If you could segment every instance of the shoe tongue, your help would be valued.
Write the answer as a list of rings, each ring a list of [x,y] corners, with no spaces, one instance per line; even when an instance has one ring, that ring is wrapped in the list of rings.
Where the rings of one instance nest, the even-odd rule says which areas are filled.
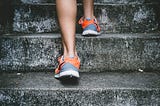
[[[72,59],[76,56],[72,55],[70,55],[67,57],[66,58],[71,58]],[[65,56],[62,56],[62,60],[64,61],[65,59]]]
[[[92,19],[90,18],[86,18],[87,21],[90,21]]]
[[[69,58],[74,58],[74,55],[70,55]]]

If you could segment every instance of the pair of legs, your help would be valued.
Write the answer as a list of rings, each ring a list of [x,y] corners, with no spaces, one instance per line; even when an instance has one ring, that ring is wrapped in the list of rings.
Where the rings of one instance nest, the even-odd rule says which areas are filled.
[[[80,66],[80,61],[77,55],[75,44],[76,23],[77,7],[77,1],[75,0],[56,0],[57,12],[60,27],[61,31],[63,48],[63,56],[60,56],[58,59],[59,64],[55,71],[55,78],[57,78],[72,77],[79,78],[79,71],[78,73]],[[80,19],[78,23],[82,25],[83,31],[82,35],[86,35],[84,36],[91,35],[98,35],[98,33],[100,30],[100,28],[94,16],[93,5],[94,1],[92,0],[83,0],[84,14],[84,16]]]
[[[73,57],[77,55],[75,44],[75,40],[76,26],[75,27],[76,23],[77,7],[77,1],[75,0],[56,0],[57,13],[62,36],[63,50],[64,50],[63,55],[65,57],[73,56]],[[94,9],[93,5],[94,1],[92,0],[83,0],[84,17],[85,18],[92,18],[90,19],[94,18]]]

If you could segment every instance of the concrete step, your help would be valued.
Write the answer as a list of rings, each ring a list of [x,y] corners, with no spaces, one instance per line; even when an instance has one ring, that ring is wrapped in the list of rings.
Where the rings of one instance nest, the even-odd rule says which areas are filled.
[[[102,30],[101,33],[130,33],[151,32],[155,32],[159,30],[160,30],[159,24],[160,22],[160,16],[159,11],[160,9],[158,0],[153,1],[149,0],[148,1],[142,0],[143,1],[133,0],[108,0],[110,1],[104,0],[97,1],[99,0],[95,1],[95,15],[96,15],[99,22]],[[50,0],[21,0],[20,2],[16,1],[17,4],[9,6],[7,7],[9,7],[6,11],[5,7],[0,7],[7,13],[11,13],[8,15],[2,15],[5,13],[1,12],[0,11],[3,25],[5,21],[6,24],[4,29],[5,29],[4,33],[16,32],[21,33],[38,33],[51,32],[56,33],[60,31],[58,25],[56,12],[54,0],[48,1]],[[82,5],[78,5],[78,12],[77,21],[83,14],[83,12]],[[77,33],[81,33],[81,29],[79,25],[77,23]],[[3,31],[3,27],[2,26],[1,31],[2,32]]]
[[[76,38],[76,44],[77,48],[81,61],[81,72],[91,72],[96,71],[94,72],[110,71],[114,72],[129,71],[160,71],[160,33],[152,33],[148,34],[141,33],[137,34],[103,34],[97,37],[83,37],[77,33]],[[61,39],[60,34],[22,34],[18,35],[0,35],[0,72],[11,71],[21,71],[25,72],[32,71],[53,71],[57,66],[57,57],[61,55],[62,53]]]
[[[108,4],[142,4],[146,3],[144,4],[149,3],[159,3],[159,0],[94,0],[95,5],[96,4],[102,3],[105,4],[103,3]],[[55,4],[55,1],[57,0],[14,0],[14,4],[24,3],[25,4],[43,4],[47,3],[52,4],[50,3]],[[82,0],[77,0],[78,3],[82,3]]]
[[[122,73],[81,73],[81,78],[79,82],[69,81],[61,82],[55,79],[53,73],[35,73],[0,73],[0,105],[3,106],[34,106],[32,105],[41,106],[160,106],[160,73]]]

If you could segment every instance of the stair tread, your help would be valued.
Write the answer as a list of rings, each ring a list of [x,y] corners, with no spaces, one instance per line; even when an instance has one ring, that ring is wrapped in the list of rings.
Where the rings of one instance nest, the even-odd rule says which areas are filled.
[[[160,38],[160,32],[156,32],[154,33],[119,33],[121,34],[117,33],[113,34],[112,33],[106,34],[100,34],[100,36],[97,36],[93,37],[95,36],[87,37],[81,36],[81,34],[77,33],[76,36],[78,38],[83,38],[87,39],[90,38],[88,39],[93,38],[93,39],[96,38],[94,39],[99,38],[112,38],[110,37],[115,38],[127,38],[125,37],[132,38]],[[39,37],[46,38],[59,38],[60,36],[60,34],[58,33],[40,33],[30,34],[16,33],[18,34],[14,33],[11,33],[7,34],[1,34],[0,38],[2,37],[11,38],[9,37],[13,38],[20,37],[24,38],[22,37],[33,38]]]
[[[94,3],[95,6],[106,6],[113,5],[111,6],[117,5],[115,6],[120,5],[155,5],[159,2],[155,2],[149,3],[151,2],[145,3],[131,3],[133,2],[126,4],[128,3],[108,3],[105,2],[101,3]],[[57,4],[55,3],[23,3],[19,4],[13,4],[16,5],[32,5],[35,6],[33,5],[38,6],[54,6]],[[76,4],[79,6],[84,5],[81,3]]]
[[[19,89],[28,90],[101,90],[106,89],[104,90],[111,89],[111,90],[118,89],[123,89],[142,90],[156,90],[160,89],[160,73],[158,72],[150,72],[146,73],[144,72],[124,73],[115,73],[111,72],[101,73],[80,73],[81,77],[79,81],[79,83],[69,82],[71,83],[65,82],[61,82],[58,80],[54,78],[54,73],[50,72],[29,72],[27,73],[1,73],[0,76],[0,89],[16,89],[21,90]]]

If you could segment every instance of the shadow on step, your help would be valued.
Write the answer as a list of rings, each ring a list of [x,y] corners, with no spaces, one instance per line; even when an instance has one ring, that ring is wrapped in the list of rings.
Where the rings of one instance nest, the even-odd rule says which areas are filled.
[[[60,81],[62,85],[67,86],[75,86],[73,85],[78,86],[79,84],[79,79],[74,77],[63,77],[65,78],[61,78]]]

